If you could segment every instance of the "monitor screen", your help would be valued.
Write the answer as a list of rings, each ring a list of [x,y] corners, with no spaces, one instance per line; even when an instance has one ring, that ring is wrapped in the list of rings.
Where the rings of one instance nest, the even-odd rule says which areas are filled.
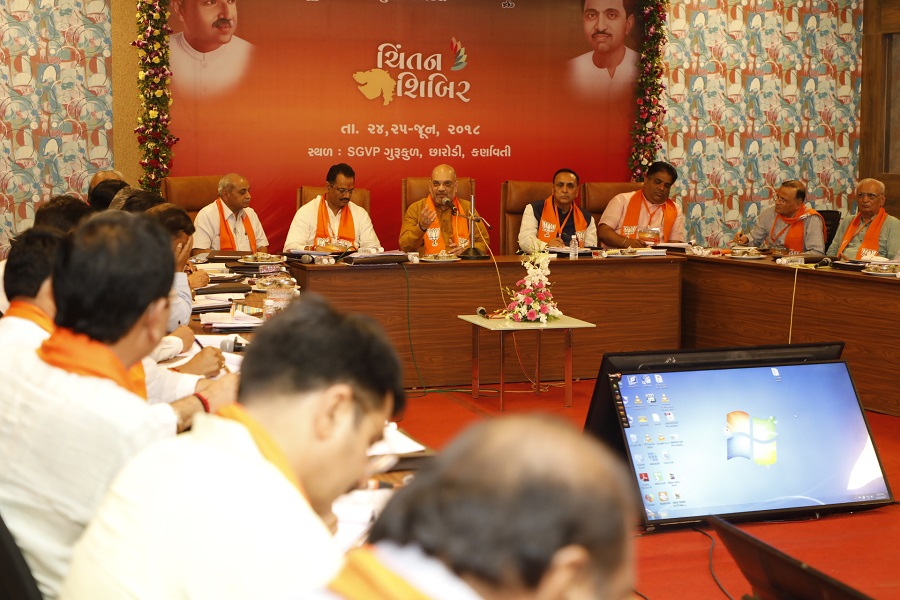
[[[769,518],[781,514],[890,503],[891,495],[846,363],[833,362],[759,366],[623,372],[612,376],[614,401],[623,415],[621,433],[644,507],[644,522],[647,527],[698,521],[711,514]]]
[[[609,353],[603,355],[591,402],[585,422],[584,431],[593,435],[608,445],[624,457],[626,452],[619,421],[625,416],[618,410],[612,397],[609,376],[615,373],[678,367],[685,368],[718,365],[760,365],[795,362],[817,362],[840,359],[844,346],[844,342],[827,342],[821,343],[673,350]]]

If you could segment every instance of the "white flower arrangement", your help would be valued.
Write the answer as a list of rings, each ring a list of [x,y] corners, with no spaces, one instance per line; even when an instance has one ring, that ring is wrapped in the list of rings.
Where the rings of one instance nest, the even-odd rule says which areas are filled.
[[[551,258],[550,253],[545,250],[536,250],[523,258],[522,263],[527,273],[526,277],[517,282],[518,289],[514,290],[507,288],[506,292],[510,299],[504,314],[506,320],[517,322],[536,322],[545,323],[563,316],[555,302],[550,288],[551,284],[548,277],[550,273],[549,265]]]

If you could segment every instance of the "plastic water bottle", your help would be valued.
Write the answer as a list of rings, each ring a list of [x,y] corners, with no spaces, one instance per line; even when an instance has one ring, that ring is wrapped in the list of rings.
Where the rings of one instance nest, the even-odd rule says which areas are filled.
[[[577,259],[578,255],[578,247],[579,249],[578,243],[577,236],[573,234],[570,239],[569,248],[569,259]]]

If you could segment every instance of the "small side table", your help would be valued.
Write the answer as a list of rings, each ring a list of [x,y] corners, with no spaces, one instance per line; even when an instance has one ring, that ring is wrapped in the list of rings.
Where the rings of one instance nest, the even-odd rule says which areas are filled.
[[[562,330],[564,334],[565,376],[565,407],[572,407],[572,329],[593,328],[595,324],[570,317],[564,316],[547,323],[515,322],[504,319],[490,319],[477,315],[458,315],[459,318],[472,324],[472,392],[473,398],[479,398],[479,370],[480,366],[479,337],[481,329],[500,332],[500,379],[499,384],[500,410],[504,411],[505,357],[505,337],[507,333],[523,331],[536,331],[538,335],[536,377],[536,385],[539,394],[540,382],[540,346],[542,332],[546,330]]]

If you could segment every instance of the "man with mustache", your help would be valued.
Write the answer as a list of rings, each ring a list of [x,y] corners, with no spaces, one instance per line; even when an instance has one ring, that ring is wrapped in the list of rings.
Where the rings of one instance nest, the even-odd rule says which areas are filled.
[[[785,248],[791,252],[821,255],[825,253],[825,240],[826,232],[824,220],[820,214],[805,204],[807,187],[799,180],[787,180],[781,184],[776,193],[773,205],[763,210],[751,231],[745,236],[741,229],[736,232],[732,240],[734,244],[758,247],[764,245],[775,248]]]
[[[172,0],[171,4],[173,13],[183,25],[183,31],[170,36],[170,64],[173,75],[172,84],[176,91],[194,96],[211,96],[225,92],[239,82],[251,59],[254,49],[253,45],[234,35],[237,24],[237,0]]]
[[[582,16],[585,36],[593,50],[568,61],[570,87],[577,98],[584,101],[612,103],[630,100],[637,77],[639,61],[639,54],[625,45],[625,40],[635,24],[635,0],[585,0]]]
[[[848,215],[844,217],[827,252],[828,256],[836,256],[840,259],[851,260],[870,258],[877,256],[896,259],[900,249],[900,220],[886,213],[883,207],[885,200],[885,187],[883,182],[870,178],[859,181],[855,193],[858,211],[856,215]]]
[[[593,217],[590,212],[576,204],[579,194],[579,179],[577,174],[570,169],[562,168],[554,174],[551,196],[544,200],[531,203],[525,208],[518,236],[519,246],[523,252],[530,253],[537,249],[547,246],[558,247],[568,247],[574,235],[580,248],[597,246],[597,231]]]
[[[650,165],[641,190],[620,194],[612,198],[603,213],[597,228],[597,236],[605,248],[646,247],[652,242],[683,242],[685,233],[683,209],[680,204],[670,199],[671,188],[677,178],[677,173],[674,167],[667,162],[657,161]]]

